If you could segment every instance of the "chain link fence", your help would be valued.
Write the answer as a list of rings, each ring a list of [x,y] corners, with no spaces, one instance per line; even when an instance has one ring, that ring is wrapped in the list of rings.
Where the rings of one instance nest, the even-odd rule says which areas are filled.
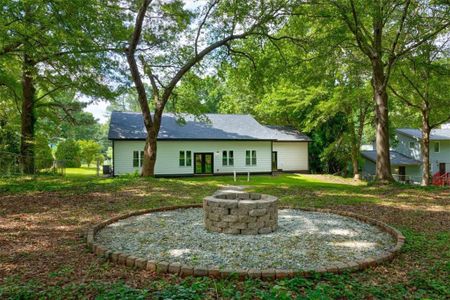
[[[0,177],[28,175],[48,174],[55,175],[65,175],[65,161],[61,160],[45,159],[41,159],[34,157],[23,156],[19,154],[15,153],[0,151]],[[30,160],[34,162],[34,166],[30,171],[26,167],[25,162]]]

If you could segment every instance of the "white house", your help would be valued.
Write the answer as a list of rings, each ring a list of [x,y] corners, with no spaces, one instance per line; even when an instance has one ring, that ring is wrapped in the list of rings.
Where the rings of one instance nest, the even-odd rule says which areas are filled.
[[[297,131],[287,128],[261,125],[251,115],[221,114],[206,114],[204,118],[197,118],[192,115],[184,114],[180,117],[166,112],[162,118],[161,128],[157,140],[157,159],[155,167],[155,176],[186,176],[200,174],[231,174],[235,171],[239,173],[270,173],[274,171],[305,172],[309,171],[308,156],[308,149],[309,137]],[[112,141],[113,149],[113,167],[114,175],[133,173],[141,171],[146,134],[142,114],[129,112],[112,112],[108,138]]]
[[[401,181],[409,181],[417,183],[421,182],[422,170],[422,157],[421,148],[422,132],[418,129],[403,128],[396,130],[396,142],[394,147],[390,151],[392,173]],[[450,128],[432,129],[430,136],[430,170],[432,175],[438,174],[442,175],[450,172]],[[375,174],[376,151],[367,151],[360,151],[365,161],[363,169],[363,174],[368,175]]]

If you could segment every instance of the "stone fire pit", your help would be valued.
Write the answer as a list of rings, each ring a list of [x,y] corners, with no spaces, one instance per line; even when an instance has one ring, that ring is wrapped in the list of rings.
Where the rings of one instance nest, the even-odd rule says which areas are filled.
[[[211,232],[248,235],[265,234],[273,232],[278,228],[278,198],[270,195],[255,193],[249,193],[234,191],[232,192],[220,192],[211,196],[204,198],[203,204],[204,214],[204,221],[206,229]]]

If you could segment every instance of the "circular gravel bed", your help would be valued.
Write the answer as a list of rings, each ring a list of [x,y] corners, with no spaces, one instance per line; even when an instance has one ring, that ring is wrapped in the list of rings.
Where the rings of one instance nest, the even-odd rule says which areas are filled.
[[[262,269],[282,270],[286,269],[313,270],[325,269],[335,265],[341,266],[385,255],[395,247],[397,242],[392,235],[378,227],[352,218],[329,213],[288,209],[279,209],[278,229],[271,234],[245,236],[208,232],[203,226],[203,210],[199,208],[186,208],[148,213],[123,219],[99,229],[95,234],[94,243],[102,249],[144,259],[174,263],[183,265],[212,267],[222,269]]]

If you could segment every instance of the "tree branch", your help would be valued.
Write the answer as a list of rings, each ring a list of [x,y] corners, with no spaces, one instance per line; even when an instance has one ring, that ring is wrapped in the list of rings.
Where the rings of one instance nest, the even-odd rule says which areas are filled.
[[[231,53],[235,54],[240,55],[248,59],[252,64],[254,69],[256,70],[257,68],[256,64],[252,56],[245,52],[232,49],[230,45],[228,43],[224,45],[226,46],[229,53],[231,54]]]
[[[39,102],[39,101],[53,93],[57,91],[58,90],[62,89],[64,87],[68,87],[70,86],[68,83],[67,85],[63,85],[56,87],[53,89],[47,92],[35,100],[35,103]]]
[[[162,96],[162,101],[161,105],[164,107],[176,85],[179,81],[193,66],[204,58],[208,54],[214,50],[220,47],[225,45],[232,40],[243,39],[250,35],[250,33],[260,24],[258,23],[253,25],[249,30],[241,34],[236,35],[232,34],[216,42],[211,44],[189,60],[175,75],[171,80],[167,86]]]
[[[422,109],[421,106],[415,104],[410,101],[405,97],[401,95],[390,85],[388,85],[389,88],[393,93],[396,96],[401,100],[407,104],[408,106],[416,108],[420,110]]]
[[[20,47],[22,44],[21,42],[17,42],[3,47],[0,51],[0,56],[3,55],[4,55],[13,51]]]
[[[138,100],[142,111],[144,122],[146,129],[149,134],[155,129],[153,120],[151,115],[147,96],[144,85],[142,81],[138,66],[136,61],[135,54],[141,35],[144,21],[145,15],[152,0],[144,0],[139,10],[136,18],[134,30],[131,37],[128,48],[125,51],[130,69],[131,75],[137,91],[138,95]]]
[[[424,37],[424,38],[417,42],[413,44],[409,47],[400,52],[395,55],[397,59],[402,56],[406,54],[412,50],[418,47],[433,37],[438,34],[445,29],[449,27],[450,23],[450,21],[448,21],[434,31]]]
[[[436,127],[449,121],[450,121],[450,115],[449,115],[444,119],[442,120],[432,124],[431,126],[430,124],[430,128],[432,128],[432,129]]]
[[[356,20],[356,23],[354,24],[347,15],[347,11],[348,9],[340,4],[336,1],[331,1],[331,2],[337,9],[339,13],[355,37],[359,48],[360,48],[362,52],[369,56],[373,56],[373,50],[368,43],[366,38],[365,37],[360,31],[358,27],[358,20],[355,9],[352,9],[352,15],[354,20]]]
[[[399,27],[393,42],[391,50],[389,54],[389,59],[388,59],[386,75],[384,81],[383,86],[387,86],[386,85],[389,80],[392,68],[392,66],[397,58],[395,54],[399,39],[403,30],[404,25],[407,15],[410,3],[410,0],[406,0]]]
[[[406,79],[411,87],[413,87],[413,88],[422,99],[423,101],[427,102],[428,100],[421,92],[415,83],[401,70],[401,72],[402,76]]]
[[[194,45],[195,55],[198,55],[198,41],[202,28],[204,25],[210,13],[213,8],[219,1],[220,0],[214,0],[208,8],[204,17],[198,28],[196,36]]]

